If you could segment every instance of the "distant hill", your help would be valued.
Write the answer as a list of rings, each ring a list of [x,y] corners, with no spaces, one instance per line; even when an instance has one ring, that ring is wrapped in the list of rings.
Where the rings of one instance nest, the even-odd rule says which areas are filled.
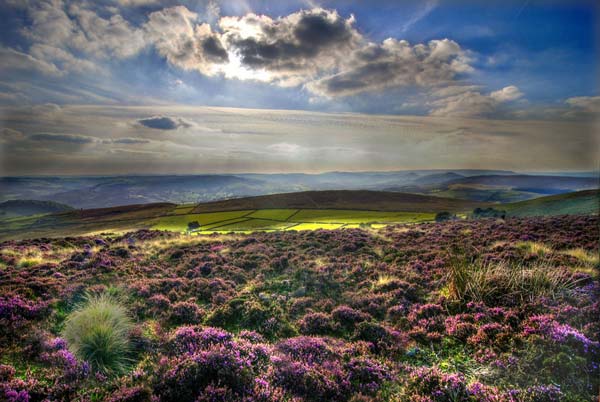
[[[428,175],[420,177],[415,179],[415,183],[419,185],[427,185],[445,183],[460,179],[465,178],[465,176],[452,172],[447,172],[445,173],[441,173]]]
[[[432,180],[428,180],[428,176],[421,177],[409,184],[386,188],[387,191],[407,192],[451,198],[457,198],[485,202],[499,202],[504,203],[522,201],[548,195],[567,193],[576,191],[600,188],[599,178],[583,176],[574,177],[558,175],[552,176],[512,174],[513,175],[475,175],[463,177],[452,177],[452,173],[446,173],[442,175],[435,175]],[[451,179],[444,181],[443,177]]]
[[[332,190],[328,191],[312,191],[280,194],[234,199],[198,204],[192,212],[196,213],[218,211],[249,210],[254,209],[327,209],[368,210],[387,211],[427,212],[446,211],[464,211],[472,209],[483,204],[470,201],[412,194],[376,191],[358,190]]]
[[[283,224],[290,225],[290,217],[297,217],[301,222],[312,223],[317,217],[320,222],[347,222],[356,224],[362,222],[392,222],[433,220],[435,213],[443,211],[468,213],[477,207],[491,207],[507,211],[508,216],[526,216],[576,214],[599,214],[600,190],[591,190],[544,197],[516,203],[494,204],[413,194],[359,190],[343,190],[339,191],[312,191],[258,196],[180,206],[170,203],[154,203],[95,209],[80,209],[48,214],[0,219],[0,240],[45,237],[60,237],[105,232],[122,232],[154,228],[161,222],[166,227],[185,227],[189,222],[200,221],[205,227],[208,222],[213,224],[212,228],[221,227],[229,229],[245,230],[264,229],[279,230]],[[300,215],[313,217],[300,219]]]
[[[129,176],[9,177],[0,177],[0,201],[23,199],[30,199],[54,201],[71,205],[76,208],[101,208],[121,205],[162,202],[181,203],[196,203],[235,198],[293,192],[331,190],[369,190],[380,191],[388,188],[419,184],[420,178],[426,184],[437,183],[466,176],[497,175],[513,175],[515,172],[492,170],[470,170],[423,170],[368,172],[328,172],[316,174],[296,173],[266,174],[228,174]]]
[[[446,182],[447,186],[461,184],[509,187],[515,189],[523,189],[523,191],[530,189],[563,190],[570,191],[597,188],[599,185],[599,178],[591,177],[546,176],[520,175],[485,175],[483,176],[473,176],[460,178]]]
[[[498,208],[507,210],[509,216],[541,216],[554,215],[577,214],[600,214],[600,190],[588,190],[551,196],[542,197],[530,200],[498,206]]]
[[[0,203],[0,219],[52,213],[68,211],[73,209],[71,206],[51,201],[29,200],[11,200]]]

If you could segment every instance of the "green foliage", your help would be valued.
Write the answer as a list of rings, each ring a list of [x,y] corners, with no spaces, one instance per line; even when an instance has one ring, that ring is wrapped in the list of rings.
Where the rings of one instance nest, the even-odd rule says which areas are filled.
[[[82,306],[70,314],[67,319],[62,334],[67,341],[70,349],[77,357],[90,363],[96,370],[110,374],[117,374],[125,371],[129,362],[128,356],[131,349],[129,334],[132,328],[132,322],[126,309],[118,302],[116,298],[107,294],[89,295]]]

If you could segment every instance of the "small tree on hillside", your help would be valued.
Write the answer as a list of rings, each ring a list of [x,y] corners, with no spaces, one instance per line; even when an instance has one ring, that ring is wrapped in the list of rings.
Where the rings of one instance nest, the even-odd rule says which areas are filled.
[[[189,222],[187,226],[187,232],[190,233],[196,231],[201,227],[198,221],[191,221],[193,222]]]
[[[435,219],[436,222],[442,222],[452,220],[453,220],[457,217],[455,215],[450,213],[451,212],[444,211],[436,214]]]

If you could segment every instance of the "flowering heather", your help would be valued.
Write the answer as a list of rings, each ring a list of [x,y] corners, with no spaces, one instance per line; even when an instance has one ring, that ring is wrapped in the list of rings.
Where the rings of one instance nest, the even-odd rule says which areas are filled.
[[[0,245],[0,401],[95,400],[122,401],[242,401],[246,402],[307,401],[484,401],[489,402],[590,401],[597,400],[600,374],[600,286],[597,267],[590,264],[600,237],[598,216],[567,216],[547,218],[454,221],[370,229],[326,230],[189,237],[145,230],[116,237],[104,236],[5,242]],[[131,320],[123,334],[128,339],[127,362],[122,371],[107,374],[74,350],[71,339],[59,336],[87,295],[115,294]],[[448,274],[457,260],[469,267],[494,266],[521,267],[528,274],[542,268],[570,279],[569,286],[557,291],[544,285],[539,293],[521,293],[516,297],[457,297]],[[20,265],[18,253],[47,256],[48,261]],[[528,286],[536,284],[541,277],[530,276]],[[489,275],[490,284],[499,278]]]

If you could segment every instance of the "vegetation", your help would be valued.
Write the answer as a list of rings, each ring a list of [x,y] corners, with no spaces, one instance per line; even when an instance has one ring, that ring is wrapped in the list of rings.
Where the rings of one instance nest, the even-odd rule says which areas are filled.
[[[83,305],[67,317],[62,335],[66,341],[70,350],[80,359],[89,363],[95,369],[105,373],[116,374],[123,373],[127,368],[129,361],[128,356],[131,350],[129,334],[132,328],[132,323],[125,308],[113,297],[107,294],[88,295]]]
[[[594,190],[543,198],[491,208],[490,204],[398,193],[367,191],[331,191],[284,194],[228,200],[194,205],[176,205],[167,203],[125,206],[90,210],[80,210],[49,215],[0,219],[0,240],[42,237],[56,237],[97,234],[110,232],[118,233],[148,228],[186,233],[188,223],[196,221],[200,224],[200,233],[225,233],[229,231],[248,233],[253,231],[330,229],[368,227],[375,228],[398,223],[421,223],[435,220],[436,213],[448,212],[462,219],[476,206],[480,213],[475,217],[500,217],[575,214],[598,214],[599,207],[598,191]],[[365,206],[376,210],[364,210]]]
[[[565,216],[548,218],[459,220],[338,230],[286,231],[216,234],[192,236],[171,232],[146,230],[124,234],[3,242],[0,251],[0,400],[211,401],[259,400],[264,402],[293,401],[593,401],[599,391],[600,333],[597,318],[599,283],[597,261],[599,216]],[[242,218],[268,221],[268,214],[261,213],[259,218]],[[289,216],[279,211],[280,220]]]

